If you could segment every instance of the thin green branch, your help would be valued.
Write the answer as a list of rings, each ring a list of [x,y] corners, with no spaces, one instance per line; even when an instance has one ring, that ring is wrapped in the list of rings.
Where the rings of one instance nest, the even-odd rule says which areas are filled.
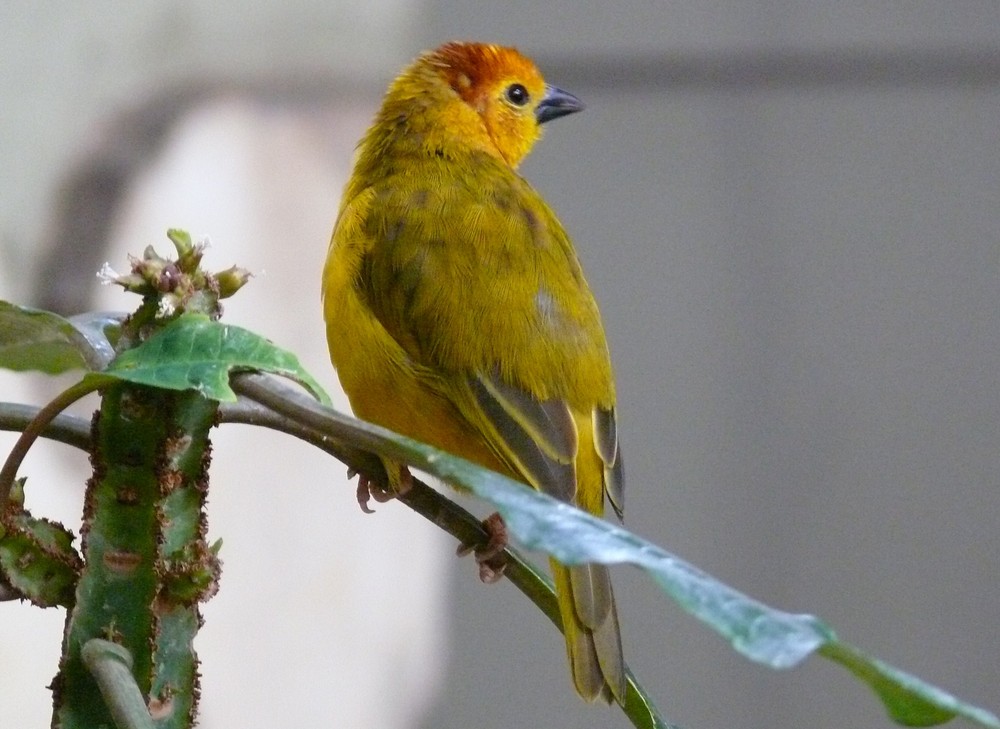
[[[47,424],[40,436],[89,452],[91,445],[90,422],[83,418],[65,413],[60,413]],[[16,403],[0,402],[0,431],[23,432],[38,415],[42,408]]]
[[[222,403],[219,410],[219,423],[229,423],[246,424],[264,427],[291,435],[311,444],[330,454],[356,471],[384,476],[380,459],[371,453],[357,448],[346,441],[329,437],[315,427],[311,427],[295,417],[289,417],[248,395],[244,395],[236,404]],[[266,378],[262,378],[263,382],[259,392],[255,385],[247,388],[257,392],[263,398],[277,397],[276,403],[290,394],[299,395],[294,391],[286,387],[281,392],[276,391]],[[239,392],[235,378],[232,386]],[[302,398],[311,404],[309,398]],[[240,380],[247,375],[241,375]]]
[[[8,503],[12,485],[23,459],[34,442],[53,420],[64,410],[76,401],[98,389],[100,385],[87,381],[81,381],[64,391],[42,408],[22,432],[18,440],[8,455],[3,467],[0,471],[0,507]]]
[[[304,438],[342,460],[350,458],[354,461],[365,462],[373,468],[377,468],[378,459],[371,454],[330,442],[314,443],[316,432],[251,400],[245,398],[234,404],[224,403],[219,407],[219,422],[260,426]],[[91,428],[89,419],[63,412],[51,420],[39,435],[44,438],[83,450],[90,451],[92,445]],[[0,431],[23,432],[39,415],[42,408],[32,405],[0,401]]]
[[[130,652],[121,645],[102,639],[94,638],[86,642],[81,649],[81,659],[97,683],[102,696],[116,724],[119,729],[154,729],[154,723],[141,692],[132,673],[133,661]]]

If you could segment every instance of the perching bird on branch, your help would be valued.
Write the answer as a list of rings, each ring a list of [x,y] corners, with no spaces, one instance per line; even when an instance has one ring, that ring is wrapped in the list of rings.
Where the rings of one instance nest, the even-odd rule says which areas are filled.
[[[567,233],[545,201],[515,170],[541,136],[542,124],[584,108],[578,98],[546,83],[534,63],[514,49],[477,43],[449,43],[419,57],[393,81],[373,124],[361,142],[353,173],[346,187],[323,275],[324,312],[332,361],[357,416],[478,463],[596,515],[603,515],[605,494],[620,517],[623,509],[623,467],[618,441],[612,368],[599,312]],[[566,566],[552,562],[574,686],[582,698],[625,701],[625,675],[617,613],[608,571],[601,565]],[[405,489],[409,474],[403,464],[385,463],[393,490]],[[362,479],[363,502],[371,484]]]

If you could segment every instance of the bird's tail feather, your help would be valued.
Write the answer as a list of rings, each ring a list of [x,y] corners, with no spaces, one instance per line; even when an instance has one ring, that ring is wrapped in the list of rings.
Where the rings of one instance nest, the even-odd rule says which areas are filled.
[[[576,690],[586,701],[594,701],[599,697],[608,702],[615,701],[623,705],[625,697],[625,671],[617,613],[608,571],[604,566],[592,564],[568,567],[552,560],[552,566],[566,641],[569,662]]]

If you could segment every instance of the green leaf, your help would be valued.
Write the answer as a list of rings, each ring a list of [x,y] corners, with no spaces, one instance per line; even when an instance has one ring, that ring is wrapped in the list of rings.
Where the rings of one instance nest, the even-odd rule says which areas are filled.
[[[645,570],[679,606],[727,639],[735,650],[751,660],[776,669],[792,668],[815,652],[842,665],[874,691],[894,721],[907,726],[931,726],[960,716],[986,727],[1000,729],[1000,720],[993,713],[962,701],[944,691],[841,642],[830,627],[814,616],[779,611],[743,594],[657,546],[621,528],[462,459],[371,424],[355,421],[349,426],[337,413],[329,415],[342,435],[349,431],[356,444],[389,458],[405,461],[446,481],[465,488],[492,504],[501,513],[511,534],[526,547],[547,552],[563,563],[631,564]]]
[[[142,385],[175,390],[194,389],[209,399],[232,402],[238,399],[229,385],[229,375],[235,371],[263,371],[287,377],[299,383],[321,402],[329,405],[330,399],[320,386],[304,369],[293,354],[276,346],[265,338],[242,328],[213,321],[203,314],[183,314],[139,346],[121,353],[104,371],[87,376],[93,378],[110,377]]]
[[[836,641],[820,646],[819,654],[844,666],[859,679],[867,683],[883,702],[893,720],[900,724],[908,726],[930,726],[946,722],[956,717],[961,716],[984,726],[993,727],[1000,725],[996,716],[980,708],[966,704],[944,691],[862,652],[850,645]]]
[[[57,374],[76,369],[95,369],[102,365],[100,337],[98,333],[110,321],[107,315],[82,319],[79,327],[73,322],[53,313],[0,301],[0,367],[17,371],[38,371],[49,374]]]

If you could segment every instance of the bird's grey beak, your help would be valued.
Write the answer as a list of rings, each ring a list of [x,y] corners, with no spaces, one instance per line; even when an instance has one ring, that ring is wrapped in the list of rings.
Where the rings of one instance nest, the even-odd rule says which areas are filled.
[[[545,95],[538,105],[535,112],[536,118],[539,124],[585,109],[581,100],[572,94],[550,85],[546,85]]]

